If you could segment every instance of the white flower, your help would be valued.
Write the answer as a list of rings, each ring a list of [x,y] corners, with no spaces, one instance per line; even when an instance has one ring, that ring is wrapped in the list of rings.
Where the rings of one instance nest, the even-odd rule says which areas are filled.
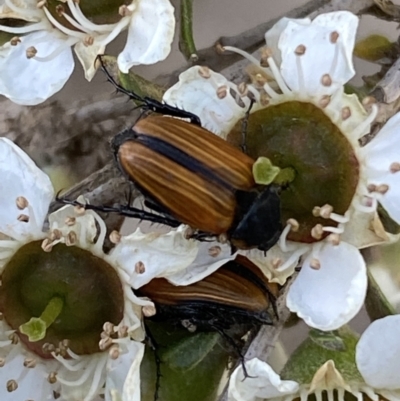
[[[228,395],[228,401],[260,401],[264,399],[288,401],[297,399],[306,400],[310,395],[320,400],[326,393],[328,398],[342,401],[348,398],[348,392],[358,399],[366,398],[377,401],[383,398],[392,401],[400,401],[400,378],[398,373],[400,368],[400,314],[379,319],[371,323],[362,335],[355,346],[355,359],[354,355],[354,347],[347,343],[346,356],[340,356],[341,352],[334,351],[343,369],[336,368],[334,360],[329,359],[318,368],[309,382],[300,382],[289,380],[283,380],[267,363],[255,358],[246,362],[248,377],[244,377],[242,365],[235,369],[230,379]],[[307,376],[307,370],[313,357],[310,348],[305,347],[303,352],[296,362],[302,366],[292,367],[292,372],[296,372],[302,376]],[[319,356],[325,351],[320,351]],[[320,350],[316,349],[316,355]]]
[[[114,6],[113,13],[118,22],[97,24],[92,21],[96,16],[96,2],[91,3],[94,16],[84,14],[78,2],[71,0],[62,1],[56,7],[47,5],[46,1],[26,0],[0,0],[0,31],[15,35],[0,47],[0,93],[16,103],[27,105],[34,105],[44,101],[62,88],[73,71],[74,63],[71,49],[72,45],[84,69],[86,79],[91,80],[96,72],[95,61],[97,55],[103,54],[106,46],[124,30],[129,29],[125,47],[118,57],[118,64],[121,71],[125,73],[134,65],[155,63],[166,58],[170,51],[175,27],[174,10],[169,0],[134,0],[127,6]],[[8,23],[1,24],[1,19],[7,19]]]
[[[227,246],[221,246],[219,254],[209,254],[206,249],[210,244],[184,239],[183,228],[167,234],[142,234],[139,230],[127,237],[122,237],[114,249],[107,255],[102,251],[106,230],[105,223],[96,213],[66,206],[49,215],[49,232],[41,231],[54,193],[50,180],[23,151],[6,138],[0,138],[0,170],[2,177],[2,190],[0,194],[0,270],[2,281],[0,288],[0,310],[2,317],[0,324],[0,400],[28,399],[43,400],[52,398],[53,392],[60,393],[63,401],[89,401],[103,392],[107,401],[115,393],[121,393],[123,401],[140,401],[139,367],[144,350],[141,322],[141,308],[154,308],[153,302],[135,297],[131,287],[137,288],[156,277],[166,277],[176,284],[187,284],[200,279],[234,257]],[[27,338],[36,334],[33,326],[25,325],[31,319],[42,315],[41,322],[46,322],[47,329],[39,328],[40,338]],[[142,269],[138,271],[137,266],[140,261]]]
[[[260,267],[269,279],[282,284],[293,272],[300,257],[302,261],[302,269],[289,291],[287,305],[311,326],[324,330],[334,330],[353,318],[363,305],[367,286],[366,266],[357,249],[390,240],[376,214],[378,200],[394,220],[400,224],[400,198],[397,190],[400,186],[400,146],[396,129],[400,115],[394,116],[374,139],[363,148],[358,140],[368,133],[377,111],[373,105],[369,114],[355,96],[344,94],[344,84],[355,74],[351,58],[359,18],[348,12],[343,11],[320,15],[314,19],[293,20],[284,17],[266,35],[268,48],[261,51],[261,61],[237,49],[225,48],[243,55],[256,65],[252,85],[236,85],[219,74],[204,67],[194,67],[181,74],[179,82],[165,93],[163,101],[199,115],[204,127],[224,138],[237,143],[241,128],[240,121],[248,111],[251,97],[255,101],[248,122],[246,146],[251,157],[268,156],[277,167],[294,169],[296,176],[281,193],[283,221],[287,223],[278,243],[266,255],[259,250],[240,251]]]

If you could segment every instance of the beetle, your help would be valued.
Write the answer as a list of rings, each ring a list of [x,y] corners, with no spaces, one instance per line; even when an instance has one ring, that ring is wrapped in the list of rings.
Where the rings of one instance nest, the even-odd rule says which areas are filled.
[[[150,298],[154,303],[157,311],[153,319],[159,321],[184,321],[188,326],[214,330],[222,332],[235,324],[273,324],[273,320],[268,310],[271,306],[277,316],[275,301],[278,291],[277,285],[268,281],[258,267],[245,257],[239,255],[233,260],[226,263],[213,273],[202,280],[186,286],[176,286],[163,278],[156,278],[135,291],[136,295]]]
[[[200,120],[196,115],[147,97],[142,97],[119,86],[103,64],[103,68],[109,80],[117,89],[135,100],[143,103],[143,110],[154,112],[150,114],[144,113],[132,127],[118,134],[112,139],[111,144],[117,165],[123,174],[141,191],[145,198],[145,203],[153,212],[148,212],[131,206],[105,207],[90,205],[82,205],[78,202],[57,198],[61,202],[83,206],[88,209],[109,212],[114,211],[126,216],[162,223],[174,227],[184,223],[196,230],[194,237],[198,239],[206,239],[212,237],[226,237],[230,242],[233,249],[246,249],[257,248],[266,252],[277,242],[282,231],[280,208],[279,187],[272,185],[255,185],[252,170],[254,160],[238,149],[221,138],[202,127]]]

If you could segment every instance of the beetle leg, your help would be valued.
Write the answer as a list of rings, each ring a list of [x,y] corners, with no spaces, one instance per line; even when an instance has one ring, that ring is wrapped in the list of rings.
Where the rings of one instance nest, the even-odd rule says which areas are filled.
[[[114,207],[109,206],[99,205],[83,204],[76,200],[69,200],[64,198],[60,198],[57,196],[55,200],[60,203],[81,207],[87,210],[91,210],[99,212],[110,213],[117,213],[123,216],[127,217],[136,218],[142,220],[163,224],[175,228],[182,224],[173,218],[145,211],[138,208],[132,207],[128,205],[118,205]]]

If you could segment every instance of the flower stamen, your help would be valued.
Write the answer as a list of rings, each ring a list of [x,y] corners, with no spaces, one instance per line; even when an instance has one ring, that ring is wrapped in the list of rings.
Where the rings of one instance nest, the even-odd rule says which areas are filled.
[[[400,171],[400,163],[398,162],[393,162],[392,164],[391,162],[390,168],[390,172],[394,174],[395,173]]]
[[[43,9],[44,13],[45,12],[46,16],[53,26],[69,37],[73,37],[79,39],[77,40],[82,40],[85,38],[86,34],[82,32],[75,31],[67,28],[57,21],[48,10],[45,6]]]

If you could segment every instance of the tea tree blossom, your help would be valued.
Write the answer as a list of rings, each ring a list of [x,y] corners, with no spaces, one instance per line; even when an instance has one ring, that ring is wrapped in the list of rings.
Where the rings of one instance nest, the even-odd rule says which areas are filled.
[[[398,191],[400,151],[395,127],[399,124],[400,115],[394,116],[370,143],[362,147],[359,140],[369,132],[377,111],[375,105],[369,105],[367,111],[355,95],[344,94],[344,84],[355,74],[351,58],[359,18],[348,12],[343,11],[320,15],[312,21],[308,18],[299,20],[283,18],[266,34],[267,48],[262,50],[260,60],[238,49],[225,48],[242,54],[254,64],[253,84],[234,84],[221,75],[203,67],[194,67],[181,74],[179,82],[165,93],[164,102],[198,114],[204,127],[234,143],[243,146],[252,158],[267,157],[275,167],[280,168],[281,180],[282,223],[286,226],[277,245],[265,255],[257,250],[242,252],[260,267],[271,280],[283,284],[301,259],[301,271],[289,290],[287,304],[290,310],[297,313],[308,325],[324,330],[334,330],[353,318],[363,304],[367,285],[366,266],[358,250],[363,247],[388,241],[390,237],[385,231],[377,215],[378,201],[396,222],[400,222],[400,205]],[[246,139],[242,140],[243,118],[249,110]]]
[[[73,71],[74,63],[71,48],[73,47],[76,54],[83,67],[86,79],[90,81],[96,72],[95,61],[98,54],[103,54],[106,46],[124,30],[128,30],[126,45],[118,57],[118,65],[121,71],[126,73],[134,65],[155,63],[166,58],[170,51],[175,25],[173,7],[168,0],[148,0],[133,1],[129,4],[122,2],[103,2],[100,7],[97,1],[80,3],[73,0],[60,1],[47,0],[0,0],[0,32],[10,35],[8,39],[0,43],[0,93],[18,104],[33,105],[42,102],[62,88]]]

